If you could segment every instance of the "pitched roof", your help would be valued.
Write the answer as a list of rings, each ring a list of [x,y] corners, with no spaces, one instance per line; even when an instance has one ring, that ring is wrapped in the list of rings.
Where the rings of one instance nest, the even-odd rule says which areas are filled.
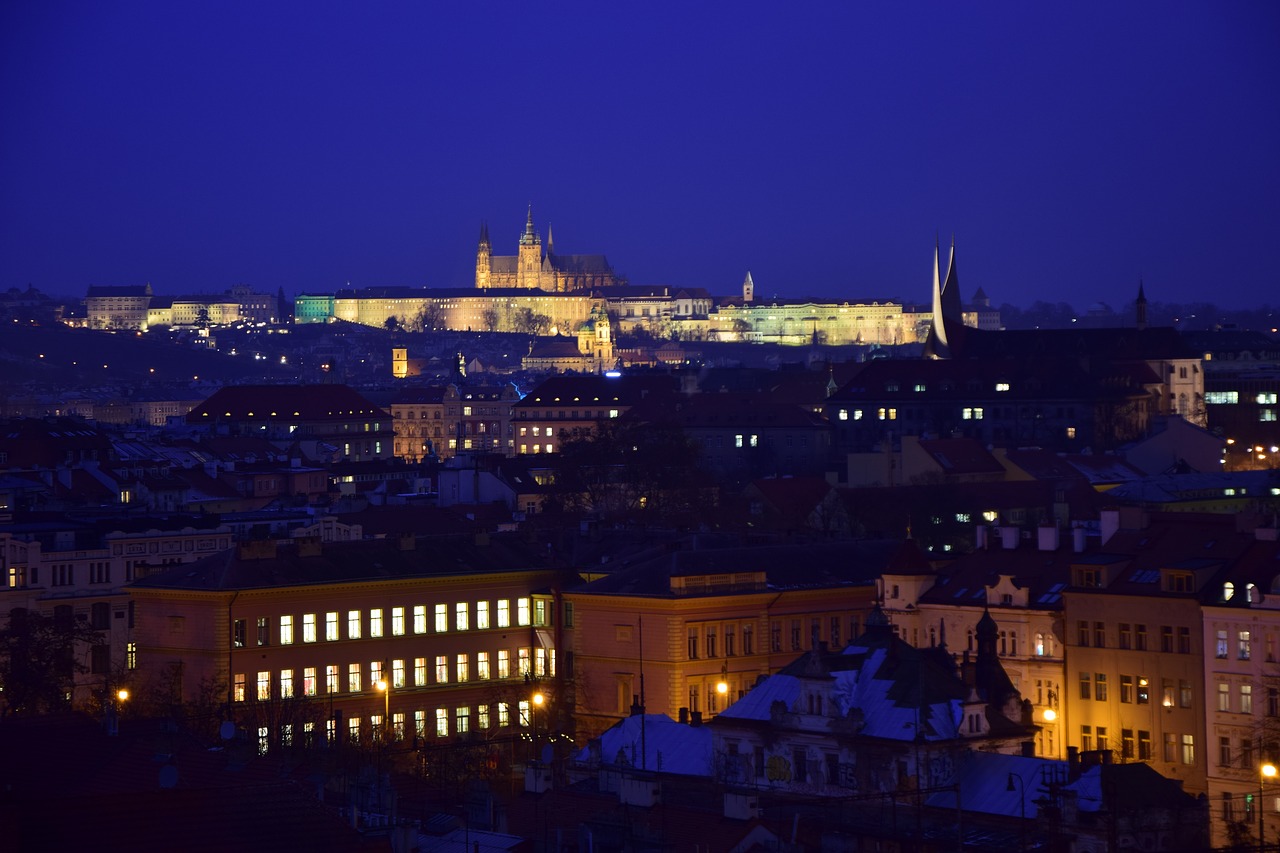
[[[520,538],[496,535],[481,545],[471,536],[442,537],[413,542],[414,547],[406,549],[400,539],[387,539],[326,543],[318,554],[301,551],[290,542],[278,546],[271,541],[229,550],[207,558],[150,575],[133,583],[136,588],[217,591],[381,581],[409,578],[522,571],[547,568],[546,557]]]
[[[224,386],[194,409],[187,417],[189,423],[213,422],[220,420],[236,420],[278,418],[282,420],[294,418],[307,421],[337,420],[352,417],[391,417],[388,413],[376,406],[358,392],[347,385],[256,385]]]

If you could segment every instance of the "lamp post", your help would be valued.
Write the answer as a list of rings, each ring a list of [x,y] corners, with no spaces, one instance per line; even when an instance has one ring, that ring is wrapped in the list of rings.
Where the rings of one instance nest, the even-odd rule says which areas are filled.
[[[531,740],[533,756],[533,760],[535,763],[539,762],[539,758],[537,746],[538,732],[537,711],[545,704],[545,695],[539,690],[535,690],[531,697],[531,701],[532,705],[530,713]]]
[[[1259,789],[1257,802],[1259,849],[1260,853],[1265,850],[1264,819],[1264,810],[1263,799],[1265,782],[1276,777],[1278,771],[1276,765],[1270,762],[1264,762],[1259,769]]]
[[[391,685],[389,680],[384,677],[376,682],[377,689],[383,693],[384,701],[383,731],[382,733],[384,742],[390,741],[390,724],[389,701],[391,690]]]
[[[1026,793],[1025,786],[1025,780],[1020,776],[1011,772],[1008,775],[1006,790],[1010,792],[1017,790],[1019,797],[1020,815],[1021,819],[1019,831],[1019,849],[1020,853],[1025,850],[1026,821],[1025,802]],[[1018,788],[1014,786],[1015,778],[1018,783]]]

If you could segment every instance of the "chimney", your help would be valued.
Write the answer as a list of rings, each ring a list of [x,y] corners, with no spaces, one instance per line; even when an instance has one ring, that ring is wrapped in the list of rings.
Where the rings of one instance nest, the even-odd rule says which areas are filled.
[[[1119,532],[1120,526],[1120,512],[1118,508],[1108,508],[1102,510],[1100,515],[1101,533],[1101,544],[1105,545],[1115,533]]]
[[[1059,547],[1059,531],[1056,524],[1045,522],[1040,525],[1038,531],[1038,537],[1039,550],[1044,551],[1056,551]]]
[[[1017,527],[1011,526],[999,527],[1002,543],[1002,547],[1006,550],[1013,550],[1017,549],[1019,540],[1019,531]]]
[[[1024,741],[1020,743],[1021,751],[1021,756],[1025,758],[1035,758],[1035,745],[1034,741]]]
[[[1084,527],[1076,527],[1072,529],[1073,545],[1073,551],[1076,553],[1083,553],[1086,545],[1086,531]]]
[[[1079,777],[1081,768],[1080,765],[1079,748],[1075,746],[1067,746],[1068,777],[1068,781],[1074,781]]]
[[[702,723],[702,711],[690,711],[690,725],[693,727],[700,727]]]
[[[678,714],[678,720],[681,725],[688,724],[689,720],[689,709],[686,707],[680,707]]]

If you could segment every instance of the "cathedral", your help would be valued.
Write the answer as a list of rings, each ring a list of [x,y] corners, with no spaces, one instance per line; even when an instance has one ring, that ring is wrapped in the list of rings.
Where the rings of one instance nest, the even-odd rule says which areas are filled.
[[[482,225],[476,262],[475,285],[479,289],[501,288],[537,289],[553,293],[570,293],[617,286],[623,283],[613,271],[604,255],[559,255],[554,252],[550,227],[544,253],[541,238],[535,229],[530,207],[524,232],[520,237],[517,256],[493,256],[487,224]]]

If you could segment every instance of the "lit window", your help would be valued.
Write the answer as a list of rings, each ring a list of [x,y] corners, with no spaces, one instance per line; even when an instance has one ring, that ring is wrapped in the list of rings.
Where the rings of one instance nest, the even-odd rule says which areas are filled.
[[[418,657],[414,659],[414,686],[424,686],[427,684],[426,657]]]
[[[403,659],[395,659],[392,663],[392,686],[396,688],[401,688],[405,686],[405,663]]]
[[[383,636],[383,612],[381,608],[370,609],[370,637],[379,638]]]
[[[501,679],[510,678],[510,665],[509,650],[503,650],[497,651],[497,677]]]
[[[359,639],[361,636],[361,612],[358,610],[349,610],[347,619],[348,623],[348,639]]]
[[[526,647],[517,648],[517,653],[518,673],[522,676],[531,674],[530,661],[530,648]]]
[[[855,409],[853,418],[856,422],[856,420],[861,420],[863,416],[863,410],[859,409]]]
[[[413,611],[413,630],[415,634],[422,634],[426,632],[426,610],[425,605],[415,605]]]
[[[242,673],[236,673],[233,678],[233,701],[238,702],[244,702],[246,690],[245,675]]]
[[[293,644],[293,619],[291,615],[280,616],[280,644]]]
[[[461,683],[469,681],[469,657],[466,653],[457,654],[456,661],[456,667],[457,681]]]
[[[490,728],[490,706],[486,704],[477,705],[477,727],[482,730]]]
[[[456,619],[455,624],[457,631],[466,631],[469,627],[469,610],[467,602],[458,602],[455,607],[455,613]]]
[[[1075,439],[1077,435],[1077,430],[1075,426],[1070,426],[1066,428],[1066,437],[1069,439]]]
[[[271,698],[270,683],[270,673],[265,671],[259,671],[257,674],[257,699],[260,701],[267,701]]]
[[[436,710],[436,735],[440,737],[447,737],[449,733],[449,719],[447,709],[440,708]]]
[[[280,675],[280,698],[293,698],[293,669],[283,669]]]
[[[339,638],[339,614],[336,612],[327,612],[325,616],[326,624],[326,641],[337,641]]]
[[[404,635],[405,631],[405,607],[396,607],[392,609],[392,634],[396,636]]]
[[[842,421],[847,421],[848,419],[849,413],[847,409],[839,409],[838,412],[838,419]]]
[[[517,624],[520,626],[526,626],[530,625],[530,598],[519,598],[517,601]]]
[[[491,678],[490,663],[490,657],[488,652],[477,652],[477,677],[481,680],[487,680]]]
[[[490,627],[489,618],[489,601],[480,601],[476,603],[476,628],[479,630],[485,630]]]
[[[435,669],[436,683],[441,684],[448,683],[448,669],[449,667],[447,655],[437,655],[435,658]]]
[[[499,628],[510,627],[510,601],[506,599],[502,599],[497,601],[497,625]]]
[[[315,696],[317,692],[317,671],[315,667],[304,667],[303,684],[303,695],[308,696]]]
[[[316,613],[303,614],[303,643],[314,643],[317,639],[317,634]]]
[[[339,686],[339,667],[336,665],[326,665],[325,671],[326,683],[326,692],[331,694],[338,692]]]
[[[1006,382],[998,382],[995,386],[995,391],[1000,392],[1008,392],[1010,389],[1010,384]]]
[[[362,672],[360,663],[350,663],[348,669],[348,692],[356,693],[362,691]]]
[[[456,732],[460,734],[470,731],[470,711],[469,707],[457,707],[455,711]]]
[[[744,436],[741,434],[735,434],[735,448],[742,448],[744,445]]]
[[[434,629],[436,633],[440,633],[447,632],[448,614],[447,604],[437,604],[435,607]]]

